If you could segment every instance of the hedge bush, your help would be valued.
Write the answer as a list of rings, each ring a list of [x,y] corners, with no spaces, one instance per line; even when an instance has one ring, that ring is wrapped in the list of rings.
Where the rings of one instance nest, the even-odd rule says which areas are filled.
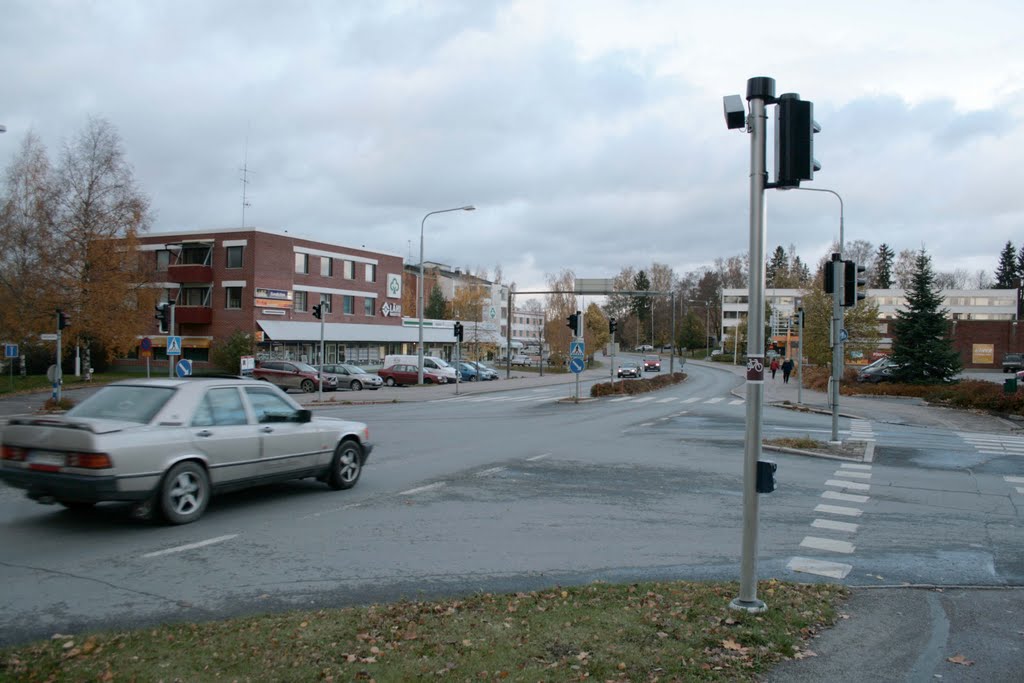
[[[627,381],[621,380],[614,383],[609,382],[592,385],[590,392],[591,397],[598,397],[612,395],[634,395],[653,391],[682,382],[686,379],[687,375],[682,371],[653,377]]]

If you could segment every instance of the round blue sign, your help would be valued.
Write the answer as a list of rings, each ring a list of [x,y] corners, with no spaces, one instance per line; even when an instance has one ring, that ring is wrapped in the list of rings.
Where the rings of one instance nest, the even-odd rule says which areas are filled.
[[[578,374],[584,371],[584,363],[583,359],[579,358],[571,358],[569,364],[569,368],[571,372]]]
[[[192,362],[187,359],[180,359],[175,366],[178,377],[187,377],[192,375]]]

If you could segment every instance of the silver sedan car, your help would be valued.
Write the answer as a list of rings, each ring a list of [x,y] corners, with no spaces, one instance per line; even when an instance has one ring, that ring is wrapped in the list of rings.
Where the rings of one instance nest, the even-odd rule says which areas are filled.
[[[336,490],[354,487],[372,449],[366,424],[312,415],[275,386],[260,381],[234,378],[190,378],[178,379],[127,380],[107,385],[63,415],[12,418],[3,431],[0,479],[42,503],[58,503],[70,508],[85,508],[103,501],[133,501],[139,514],[158,512],[172,524],[186,524],[199,519],[213,494],[276,481],[314,477]]]
[[[358,366],[342,363],[313,366],[325,373],[325,376],[333,376],[337,378],[337,388],[347,388],[354,391],[365,389],[378,389],[383,386],[383,381],[378,375],[369,373]]]

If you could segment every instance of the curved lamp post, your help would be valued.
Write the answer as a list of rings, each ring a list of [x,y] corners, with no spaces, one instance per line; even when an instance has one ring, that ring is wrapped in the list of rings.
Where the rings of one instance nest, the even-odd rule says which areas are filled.
[[[418,331],[418,384],[423,385],[424,365],[423,330],[424,312],[424,227],[427,217],[436,214],[457,211],[474,211],[476,206],[470,205],[429,212],[423,218],[421,222],[420,250],[419,276],[417,289],[419,330]]]

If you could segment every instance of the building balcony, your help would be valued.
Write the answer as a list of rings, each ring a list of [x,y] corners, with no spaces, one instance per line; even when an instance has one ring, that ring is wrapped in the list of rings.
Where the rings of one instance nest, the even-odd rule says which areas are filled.
[[[212,321],[212,308],[201,306],[192,306],[178,305],[174,307],[175,324],[210,324]]]
[[[179,283],[212,283],[214,279],[212,266],[193,264],[177,264],[168,266],[167,273],[169,281]]]

